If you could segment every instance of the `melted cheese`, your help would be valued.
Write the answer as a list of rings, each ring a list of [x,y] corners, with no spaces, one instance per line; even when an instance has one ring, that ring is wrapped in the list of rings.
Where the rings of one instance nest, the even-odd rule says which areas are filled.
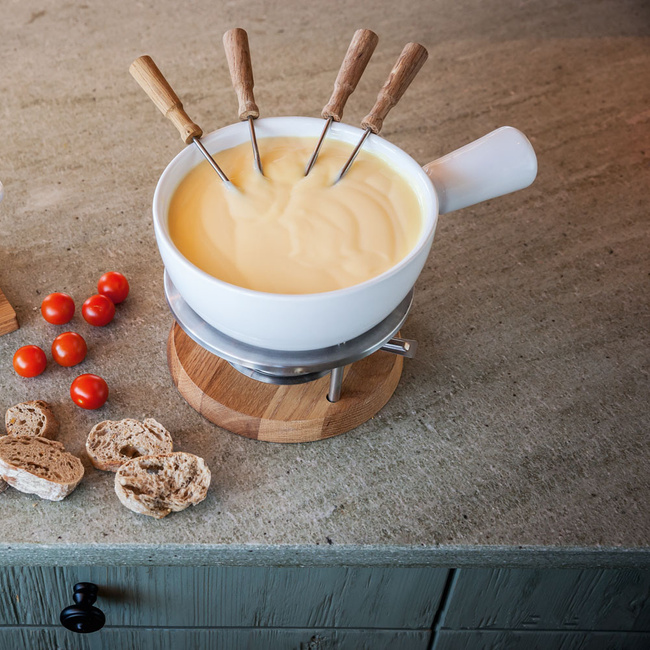
[[[215,154],[215,159],[240,191],[229,191],[205,160],[194,168],[181,181],[171,200],[168,221],[171,238],[183,256],[206,273],[229,283],[261,292],[296,294],[325,292],[355,285],[378,275],[391,268],[407,255],[419,238],[423,221],[417,196],[404,177],[383,160],[362,150],[343,180],[332,187],[332,181],[351,152],[351,145],[327,139],[309,176],[304,177],[304,169],[316,142],[314,138],[277,137],[258,140],[265,177],[254,169],[250,142]]]

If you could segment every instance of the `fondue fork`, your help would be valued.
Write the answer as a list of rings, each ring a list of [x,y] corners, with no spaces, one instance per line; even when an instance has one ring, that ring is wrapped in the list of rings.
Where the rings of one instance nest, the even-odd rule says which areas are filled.
[[[320,150],[332,121],[340,122],[342,118],[344,107],[349,97],[355,89],[376,47],[378,40],[378,36],[370,30],[364,29],[359,29],[355,33],[344,58],[335,81],[333,93],[321,113],[322,118],[327,120],[324,128],[305,170],[305,177],[309,174],[317,159]]]
[[[348,159],[340,171],[333,184],[338,183],[349,170],[365,141],[371,133],[378,134],[383,126],[383,122],[390,110],[396,105],[423,65],[428,56],[428,52],[422,45],[415,43],[408,43],[404,48],[379,93],[376,102],[369,114],[362,120],[361,125],[365,132],[359,141]]]
[[[229,66],[231,78],[239,103],[239,120],[248,120],[255,165],[260,174],[264,175],[253,121],[259,117],[259,110],[254,98],[253,89],[254,83],[248,38],[246,30],[239,28],[235,28],[226,32],[223,37],[223,42]]]
[[[179,132],[183,141],[187,144],[193,142],[227,187],[233,191],[237,189],[205,148],[200,139],[203,134],[202,129],[192,121],[184,110],[182,103],[151,57],[145,55],[136,59],[129,68],[130,73],[161,112],[172,122]]]

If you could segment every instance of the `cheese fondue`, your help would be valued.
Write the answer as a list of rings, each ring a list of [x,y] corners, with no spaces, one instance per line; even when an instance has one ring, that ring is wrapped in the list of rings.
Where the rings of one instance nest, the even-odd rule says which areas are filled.
[[[215,159],[239,190],[235,192],[227,189],[207,162],[201,162],[186,175],[176,189],[169,207],[168,222],[171,239],[184,257],[207,273],[223,281],[256,291],[286,294],[319,293],[348,287],[365,281],[390,269],[412,250],[420,236],[423,224],[422,213],[418,198],[406,179],[381,158],[362,151],[343,180],[332,187],[333,180],[351,152],[351,145],[329,139],[324,144],[316,164],[308,176],[304,177],[305,166],[315,145],[315,138],[276,137],[259,140],[265,177],[254,169],[249,141],[214,155]]]

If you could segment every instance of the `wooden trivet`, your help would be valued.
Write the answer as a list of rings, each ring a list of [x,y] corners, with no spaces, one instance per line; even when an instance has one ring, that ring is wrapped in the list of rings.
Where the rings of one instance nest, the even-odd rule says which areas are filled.
[[[210,421],[227,430],[249,438],[273,442],[304,442],[320,440],[349,431],[373,417],[388,401],[398,385],[403,365],[403,357],[386,352],[379,351],[347,367],[344,376],[341,398],[336,404],[328,402],[329,375],[312,382],[296,385],[276,385],[262,383],[243,375],[224,360],[210,353],[195,342],[175,323],[170,332],[167,345],[168,363],[173,380],[181,394],[191,406]]]
[[[0,336],[7,334],[18,329],[19,327],[15,311],[14,310],[9,302],[0,289]]]

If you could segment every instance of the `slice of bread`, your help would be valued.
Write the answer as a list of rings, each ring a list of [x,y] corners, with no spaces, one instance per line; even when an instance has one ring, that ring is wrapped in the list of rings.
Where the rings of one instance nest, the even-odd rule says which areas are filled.
[[[54,439],[58,433],[59,429],[59,425],[55,417],[49,404],[40,400],[35,400],[14,405],[7,409],[5,416],[5,422],[7,434],[12,435],[23,435],[43,437],[50,439]]]
[[[126,419],[119,421],[103,421],[94,426],[88,436],[86,443],[86,450],[93,465],[100,470],[116,472],[123,463],[131,459],[146,456],[173,452],[173,444],[171,435],[160,423],[150,418],[142,422],[132,419]]]
[[[159,519],[164,517],[173,511],[178,512],[205,499],[211,478],[210,471],[202,458],[186,452],[173,453],[135,458],[124,463],[117,472],[115,478],[115,491],[123,505],[135,512]]]
[[[5,416],[5,423],[7,434],[12,436],[21,435],[40,437],[51,439],[55,438],[59,430],[59,425],[49,404],[39,399],[18,404],[7,409]],[[0,494],[9,486],[4,480],[0,479]]]
[[[36,495],[42,498],[54,501],[62,500],[75,489],[83,477],[84,469],[80,460],[66,451],[60,442],[39,437],[12,435],[0,437],[0,476],[10,485],[20,491]]]

